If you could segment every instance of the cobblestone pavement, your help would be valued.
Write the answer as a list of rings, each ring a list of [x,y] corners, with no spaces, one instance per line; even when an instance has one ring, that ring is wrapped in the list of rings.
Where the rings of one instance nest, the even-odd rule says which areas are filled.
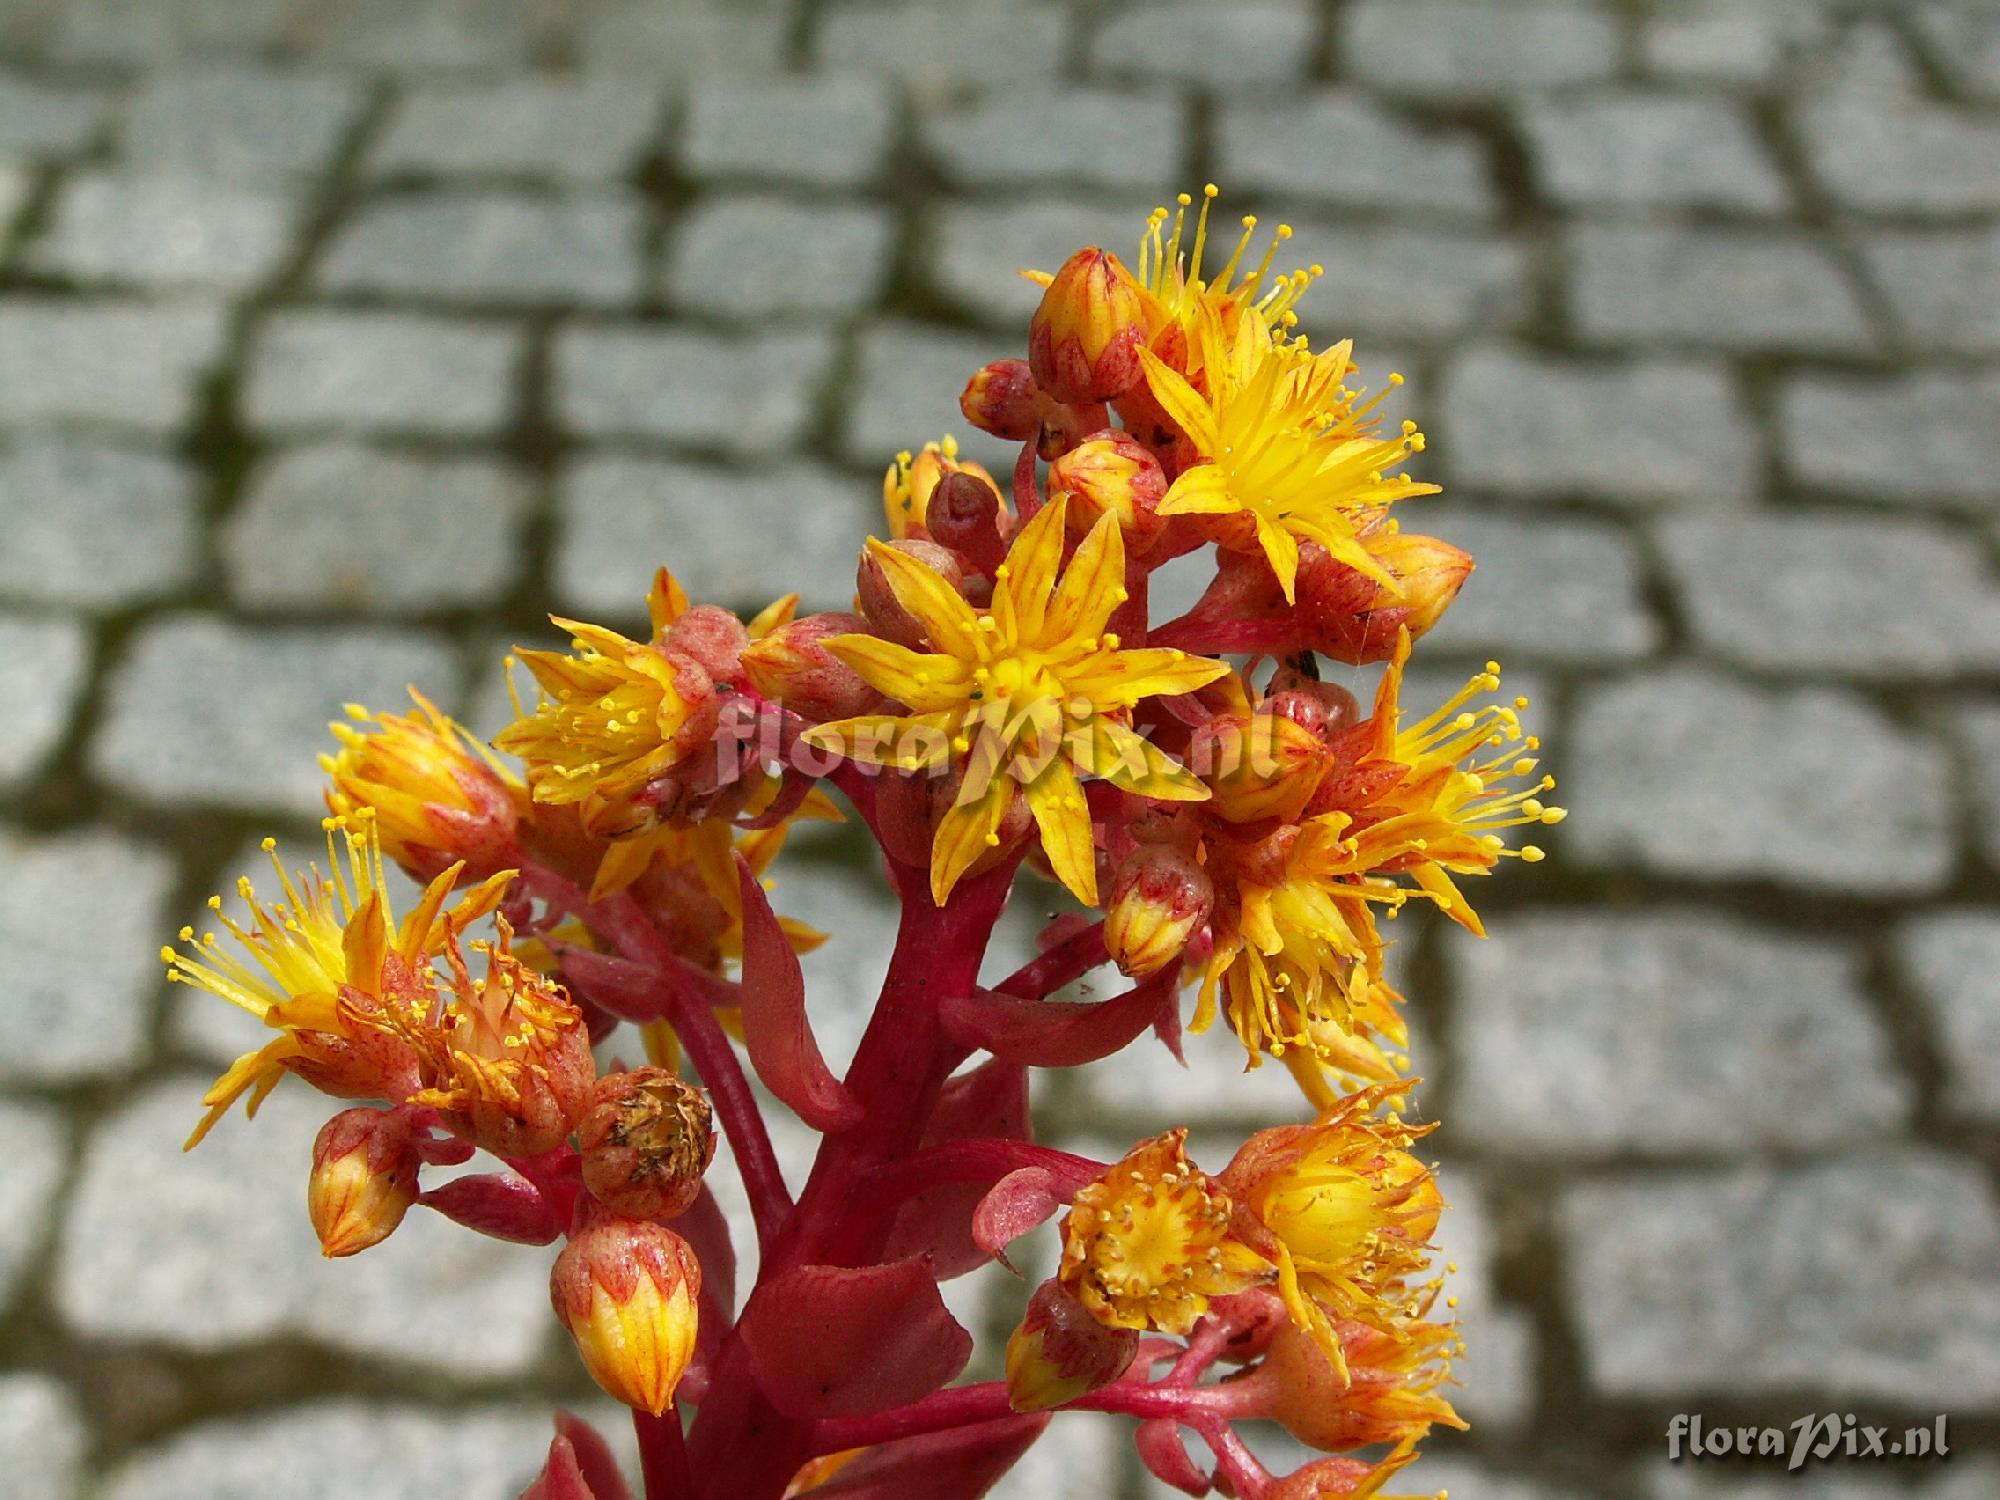
[[[409,680],[494,727],[497,649],[556,609],[627,619],[657,559],[709,596],[751,605],[801,578],[810,604],[838,604],[886,456],[949,427],[969,369],[1018,346],[1032,291],[1011,274],[1093,239],[1122,248],[1163,193],[1215,176],[1230,207],[1291,218],[1301,255],[1327,264],[1307,325],[1359,337],[1364,369],[1403,369],[1447,491],[1426,526],[1472,547],[1481,569],[1427,652],[1431,685],[1496,653],[1531,682],[1573,813],[1545,866],[1495,883],[1484,945],[1410,922],[1398,955],[1414,993],[1468,1337],[1466,1438],[1442,1435],[1417,1473],[1461,1497],[1624,1500],[2000,1495],[2000,889],[2000,11],[1981,0],[1073,0],[4,0],[0,20],[0,1018],[0,1490],[39,1497],[502,1496],[527,1469],[549,1395],[591,1401],[542,1304],[543,1258],[418,1223],[359,1262],[320,1263],[298,1207],[315,1101],[301,1090],[187,1159],[177,1153],[203,1072],[241,1040],[230,1016],[171,1004],[152,952],[275,826],[305,849],[327,714],[348,698],[389,705]],[[1043,1102],[1064,1138],[1118,1147],[1183,1107],[1212,1146],[1289,1103],[1272,1070],[1241,1080],[1218,1045],[1187,1076],[1147,1055],[1050,1083]],[[1670,1416],[1742,1423],[1847,1409],[1899,1425],[1949,1411],[1958,1454],[1949,1465],[1850,1465],[1801,1484],[1766,1469],[1665,1462]],[[885,917],[841,872],[838,841],[807,849],[782,893],[839,937],[811,962],[831,1052],[851,1049]],[[1001,1492],[1012,1500],[1137,1500],[1148,1492],[1115,1430],[1075,1421]],[[984,1274],[951,1287],[961,1314],[997,1334],[1019,1292]]]

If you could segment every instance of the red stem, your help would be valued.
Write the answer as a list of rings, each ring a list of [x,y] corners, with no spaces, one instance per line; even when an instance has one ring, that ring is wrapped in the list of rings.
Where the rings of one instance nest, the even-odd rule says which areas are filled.
[[[859,1190],[859,1200],[876,1213],[932,1188],[955,1183],[992,1183],[1022,1167],[1045,1167],[1061,1180],[1071,1178],[1087,1183],[1105,1169],[1102,1164],[1078,1155],[1025,1141],[970,1137],[941,1143],[885,1163],[873,1171]]]
[[[678,1411],[670,1405],[665,1413],[657,1417],[636,1408],[633,1415],[640,1455],[645,1500],[690,1500],[694,1493],[693,1481]]]
[[[623,892],[593,904],[582,889],[546,867],[531,863],[524,866],[524,878],[544,899],[584,921],[613,943],[621,956],[648,969],[657,977],[666,1014],[708,1089],[738,1165],[756,1225],[761,1250],[776,1242],[793,1205],[754,1095],[730,1041],[713,1014],[714,993],[677,954],[629,893]]]

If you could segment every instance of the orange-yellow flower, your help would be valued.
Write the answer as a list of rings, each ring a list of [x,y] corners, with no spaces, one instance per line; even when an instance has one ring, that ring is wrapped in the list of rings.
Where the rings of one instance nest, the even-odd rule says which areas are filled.
[[[496,908],[514,872],[497,873],[445,910],[461,867],[443,870],[399,925],[392,913],[374,814],[367,812],[326,820],[329,872],[290,877],[275,857],[275,840],[264,841],[286,900],[264,904],[246,877],[236,887],[251,916],[247,929],[224,913],[219,895],[208,903],[246,956],[226,952],[216,934],[182,928],[180,940],[197,946],[193,955],[162,949],[170,980],[207,989],[281,1032],[270,1044],[237,1060],[203,1098],[209,1109],[187,1145],[197,1144],[237,1099],[249,1094],[251,1114],[288,1070],[335,1097],[400,1099],[399,1085],[414,1085],[414,1056],[371,1023],[390,998],[429,994],[429,961],[447,946],[451,932]]]
[[[1281,1127],[1254,1134],[1220,1175],[1220,1182],[1247,1214],[1250,1245],[1278,1266],[1277,1285],[1296,1327],[1309,1334],[1345,1379],[1345,1354],[1334,1321],[1353,1320],[1397,1339],[1429,1291],[1410,1282],[1429,1266],[1428,1244],[1444,1205],[1430,1171],[1407,1149],[1432,1127],[1411,1127],[1394,1114],[1378,1113],[1398,1085],[1378,1085],[1349,1096],[1314,1124]]]
[[[1144,1142],[1077,1194],[1062,1226],[1063,1250],[1058,1280],[1097,1320],[1109,1326],[1186,1334],[1214,1300],[1275,1279],[1275,1265],[1232,1235],[1233,1206],[1229,1192],[1186,1158],[1184,1126]]]
[[[1055,875],[1084,902],[1095,905],[1097,887],[1092,825],[1077,773],[1098,775],[1127,790],[1162,800],[1201,800],[1208,792],[1190,773],[1129,728],[1129,709],[1147,696],[1190,692],[1227,672],[1224,664],[1165,649],[1124,650],[1103,627],[1126,596],[1123,542],[1114,520],[1102,518],[1063,569],[1064,502],[1047,504],[1016,536],[997,571],[991,609],[978,610],[920,560],[871,539],[869,549],[902,606],[923,623],[933,650],[923,653],[864,633],[829,638],[823,645],[877,689],[910,711],[837,720],[808,731],[807,742],[861,760],[915,772],[963,761],[967,771],[960,794],[934,832],[931,866],[932,898],[942,905],[966,869],[1000,840],[999,829],[1017,797],[1025,796]]]
[[[1348,342],[1315,354],[1301,343],[1276,338],[1256,319],[1240,319],[1231,335],[1211,309],[1201,308],[1194,321],[1203,389],[1149,350],[1140,352],[1149,389],[1159,405],[1188,438],[1199,461],[1184,469],[1159,505],[1159,514],[1213,517],[1236,528],[1225,539],[1239,550],[1262,549],[1288,601],[1293,601],[1301,540],[1317,542],[1336,560],[1391,588],[1395,579],[1360,541],[1360,531],[1393,501],[1437,489],[1391,472],[1423,447],[1423,436],[1410,422],[1388,439],[1376,434],[1372,403],[1361,403],[1344,383],[1352,368]]]
[[[527,788],[475,739],[413,688],[414,713],[372,715],[358,703],[346,706],[348,721],[329,725],[342,748],[335,754],[321,754],[318,762],[330,779],[325,800],[335,816],[372,808],[384,855],[426,879],[456,859],[463,859],[482,875],[513,858],[513,835]]]
[[[1261,263],[1253,270],[1242,270],[1258,222],[1254,215],[1241,219],[1242,233],[1227,261],[1211,274],[1204,269],[1210,210],[1220,191],[1213,183],[1205,185],[1190,249],[1182,249],[1192,195],[1179,194],[1175,214],[1160,206],[1149,217],[1140,243],[1138,279],[1145,291],[1151,350],[1191,376],[1199,369],[1195,327],[1205,312],[1214,314],[1227,335],[1242,321],[1253,322],[1269,332],[1287,328],[1296,320],[1295,305],[1323,270],[1318,264],[1271,278],[1277,250],[1293,236],[1290,225],[1279,224]]]

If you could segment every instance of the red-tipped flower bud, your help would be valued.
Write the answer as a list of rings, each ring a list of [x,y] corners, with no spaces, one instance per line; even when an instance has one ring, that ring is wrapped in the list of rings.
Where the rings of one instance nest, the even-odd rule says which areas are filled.
[[[1005,359],[989,363],[974,374],[960,397],[960,411],[974,426],[1004,440],[1022,441],[1035,435],[1041,423],[1044,399],[1027,360]]]
[[[686,610],[662,633],[660,645],[671,654],[679,654],[699,664],[711,682],[730,681],[739,675],[741,653],[751,640],[742,621],[732,611],[713,605],[699,605]]]
[[[696,1347],[701,1270],[693,1251],[682,1238],[663,1226],[643,1221],[605,1219],[580,1229],[556,1260],[551,1277],[551,1299],[556,1314],[572,1336],[590,1374],[607,1393],[623,1403],[658,1416],[667,1410]]]
[[[1009,1403],[1017,1412],[1048,1410],[1116,1381],[1130,1366],[1141,1338],[1137,1329],[1108,1327],[1096,1319],[1054,1279],[1044,1282],[1030,1298],[1023,1320],[1007,1342],[1005,1366]]]
[[[1054,276],[1030,324],[1030,366],[1039,385],[1060,403],[1085,405],[1113,400],[1134,385],[1142,374],[1137,352],[1145,334],[1143,292],[1116,256],[1094,246],[1075,253]]]
[[[1084,535],[1105,513],[1115,515],[1130,551],[1142,553],[1151,549],[1167,526],[1156,510],[1168,487],[1165,474],[1155,457],[1133,437],[1119,430],[1104,430],[1087,438],[1054,461],[1047,478],[1050,494],[1068,493],[1067,525],[1075,535]]]
[[[990,578],[1005,556],[1011,519],[998,491],[988,479],[965,470],[946,475],[932,495],[926,525],[933,542],[963,554],[974,567]]]
[[[614,1212],[635,1219],[660,1219],[682,1214],[694,1204],[715,1149],[711,1108],[702,1093],[665,1068],[645,1067],[598,1078],[590,1107],[577,1131],[583,1181],[593,1195]]]
[[[417,1196],[420,1162],[412,1130],[399,1115],[376,1109],[355,1107],[328,1119],[315,1140],[308,1189],[308,1212],[327,1258],[351,1256],[384,1240],[397,1228]]]
[[[1364,539],[1364,546],[1397,580],[1393,589],[1330,557],[1317,543],[1302,546],[1296,585],[1301,644],[1340,661],[1358,666],[1388,659],[1395,650],[1399,627],[1408,629],[1413,640],[1430,629],[1454,599],[1475,565],[1469,554],[1438,539],[1414,534],[1379,532]]]
[[[745,650],[741,659],[747,679],[762,694],[810,721],[821,722],[858,715],[878,709],[885,700],[851,668],[828,653],[821,642],[834,635],[869,632],[871,623],[857,614],[827,612],[806,616],[765,636]]]
[[[1142,845],[1122,863],[1115,878],[1104,929],[1106,947],[1123,972],[1136,978],[1155,973],[1180,956],[1210,914],[1214,894],[1212,881],[1199,864],[1179,850],[1165,845]]]
[[[1392,1456],[1377,1464],[1342,1458],[1326,1458],[1310,1463],[1279,1481],[1267,1492],[1267,1500],[1339,1500],[1343,1497],[1376,1495],[1391,1476],[1417,1455],[1412,1454]]]
[[[1382,602],[1404,611],[1401,623],[1415,640],[1433,627],[1454,600],[1475,565],[1471,555],[1443,540],[1420,534],[1400,531],[1367,541],[1368,551],[1396,577],[1400,593]]]
[[[930,645],[924,626],[898,601],[878,561],[864,549],[857,572],[857,593],[861,610],[875,631],[886,639],[913,649],[929,649]],[[927,564],[962,594],[971,571],[965,558],[950,549],[925,540],[911,538],[892,541],[889,545]]]

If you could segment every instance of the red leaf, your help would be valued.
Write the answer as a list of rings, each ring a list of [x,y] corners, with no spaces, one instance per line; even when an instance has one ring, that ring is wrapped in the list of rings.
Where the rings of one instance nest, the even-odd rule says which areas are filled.
[[[973,1214],[972,1233],[975,1243],[1010,1270],[1014,1269],[1005,1254],[1006,1247],[1014,1240],[1040,1226],[1065,1205],[1071,1194],[1062,1190],[1053,1173],[1042,1167],[1022,1167],[1002,1178],[984,1196]]]
[[[552,1243],[563,1230],[561,1218],[538,1189],[523,1176],[510,1171],[462,1177],[422,1193],[417,1202],[463,1225],[494,1238],[522,1244],[541,1245]]]
[[[623,958],[566,945],[560,949],[560,969],[565,980],[601,1008],[621,1018],[641,1024],[663,1018],[666,1013],[666,995],[658,975],[642,965]]]
[[[919,1257],[860,1269],[815,1265],[796,1267],[754,1292],[738,1327],[760,1385],[777,1409],[798,1419],[863,1415],[914,1402],[942,1387],[962,1371],[972,1352],[972,1339],[945,1308],[928,1265]]]
[[[849,1129],[861,1119],[861,1108],[827,1066],[812,1032],[806,1010],[803,978],[798,960],[746,860],[736,855],[743,916],[741,1015],[750,1061],[763,1083],[805,1122],[824,1133]]]
[[[830,1481],[808,1492],[805,1500],[979,1500],[1014,1466],[1047,1426],[1050,1414],[1036,1412],[875,1446],[838,1472]]]
[[[1135,1442],[1140,1458],[1150,1473],[1168,1485],[1187,1494],[1198,1497],[1207,1495],[1212,1487],[1213,1480],[1195,1465],[1187,1452],[1176,1422],[1170,1418],[1153,1418],[1140,1424],[1135,1435]]]
[[[1068,1067],[1091,1062],[1116,1052],[1153,1025],[1163,1004],[1173,1004],[1177,967],[1170,966],[1117,997],[1099,1003],[1077,1003],[1027,999],[991,991],[945,998],[940,1011],[946,1032],[963,1045],[982,1048],[1012,1062],[1035,1067]]]
[[[927,1254],[936,1280],[945,1280],[968,1273],[989,1261],[989,1253],[972,1238],[970,1220],[991,1184],[975,1182],[944,1185],[914,1195],[899,1209],[883,1254],[887,1260]],[[945,1084],[922,1142],[927,1146],[971,1138],[1029,1140],[1027,1072],[1019,1065],[997,1058]]]
[[[558,1411],[554,1417],[559,1441],[568,1440],[576,1465],[594,1500],[631,1500],[630,1492],[607,1442],[590,1423],[568,1411]]]

